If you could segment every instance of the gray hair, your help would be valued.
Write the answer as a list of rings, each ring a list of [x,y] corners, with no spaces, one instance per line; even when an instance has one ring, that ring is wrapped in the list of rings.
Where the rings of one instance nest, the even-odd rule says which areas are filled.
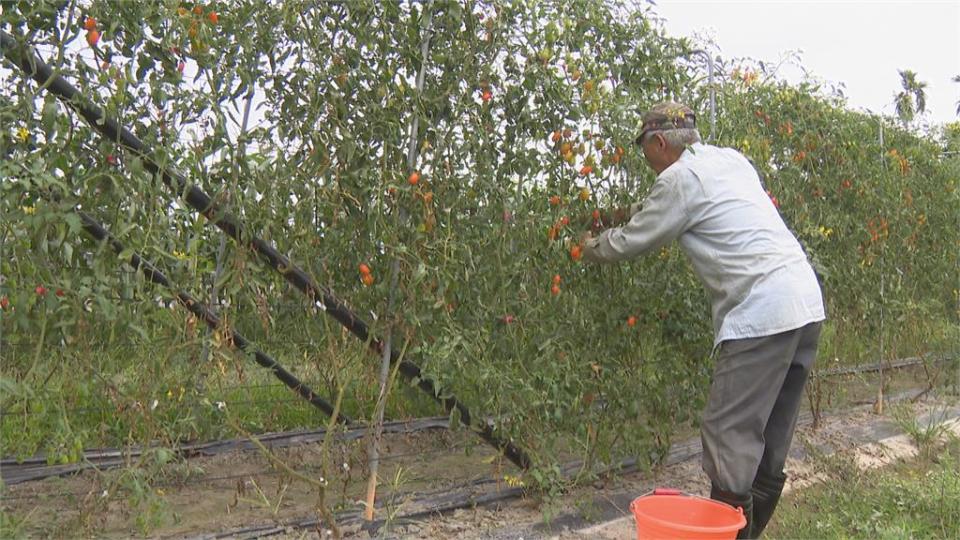
[[[668,147],[675,149],[683,148],[689,145],[701,142],[700,134],[696,128],[681,128],[661,131],[659,132],[663,137]]]

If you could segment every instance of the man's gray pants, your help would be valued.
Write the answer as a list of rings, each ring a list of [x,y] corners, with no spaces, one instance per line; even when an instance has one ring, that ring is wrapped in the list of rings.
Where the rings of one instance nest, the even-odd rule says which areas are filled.
[[[804,386],[816,356],[821,325],[818,321],[797,329],[765,337],[723,341],[720,347],[707,406],[702,418],[703,469],[717,488],[739,494],[749,493],[757,472],[773,477],[782,472],[794,432]]]

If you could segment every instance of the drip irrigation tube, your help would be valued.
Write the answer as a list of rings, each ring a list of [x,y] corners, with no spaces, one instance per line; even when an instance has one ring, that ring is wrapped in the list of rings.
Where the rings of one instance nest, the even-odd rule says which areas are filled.
[[[66,476],[90,469],[106,470],[121,467],[131,460],[151,450],[148,446],[122,449],[98,449],[86,451],[82,462],[62,465],[47,465],[46,456],[35,456],[22,461],[11,459],[0,460],[0,474],[5,485],[11,485],[53,477]],[[209,442],[185,444],[174,449],[177,455],[183,458],[220,455],[232,452],[253,450],[257,447],[248,439],[241,438]],[[306,430],[260,434],[256,438],[265,446],[272,449],[293,447],[321,442],[326,438],[327,429]],[[409,434],[431,430],[446,430],[449,426],[448,417],[434,417],[404,421],[384,422],[384,432],[392,434]],[[353,441],[363,437],[369,428],[365,425],[355,425],[333,435],[335,441]]]
[[[887,370],[900,369],[928,363],[933,364],[947,362],[948,358],[933,358],[913,357],[887,363],[883,362],[839,368],[834,368],[822,371],[812,373],[811,377],[823,377],[866,373]]]
[[[253,250],[275,270],[325,312],[371,348],[374,353],[384,353],[384,342],[370,334],[368,325],[359,318],[327,288],[319,286],[312,277],[263,239],[245,230],[240,221],[198,187],[188,182],[184,176],[168,167],[162,167],[154,161],[151,149],[126,128],[122,127],[115,120],[106,118],[100,108],[86,99],[63,77],[54,73],[52,68],[41,59],[31,45],[21,46],[13,36],[0,30],[0,43],[4,56],[45,89],[53,94],[83,117],[91,127],[106,138],[139,155],[144,161],[144,168],[157,176],[193,208],[204,216],[239,244]],[[476,431],[482,439],[504,453],[505,457],[522,469],[528,469],[533,463],[527,454],[511,442],[501,439],[490,424],[474,425],[474,418],[469,409],[454,396],[435,386],[434,381],[423,374],[417,364],[410,360],[401,358],[399,352],[392,348],[389,352],[391,365],[399,362],[399,372],[443,406],[448,413],[457,411],[463,423]]]
[[[121,449],[110,448],[86,450],[80,463],[61,465],[49,465],[45,455],[35,455],[25,459],[7,458],[0,459],[0,476],[6,485],[11,485],[53,477],[66,476],[94,468],[104,470],[123,466],[128,458],[140,456],[146,449],[142,447],[130,447]],[[252,450],[255,446],[245,439],[227,439],[181,445],[173,450],[182,458],[188,458],[217,455],[234,451]],[[286,448],[323,441],[326,429],[311,430],[298,430],[258,435],[258,439],[269,448]],[[408,434],[440,429],[448,429],[449,419],[445,417],[430,417],[403,421],[388,422],[384,424],[385,433]],[[817,377],[831,377],[870,372],[880,369],[881,363],[873,363],[837,369],[823,370],[811,376]],[[932,363],[947,362],[949,358],[928,358],[918,357],[898,360],[882,367],[886,369],[901,369],[918,365],[928,361]],[[359,439],[369,427],[353,425],[335,436],[336,440],[345,441]],[[805,422],[810,415],[807,411],[800,416]],[[401,456],[392,454],[385,459],[394,459]]]

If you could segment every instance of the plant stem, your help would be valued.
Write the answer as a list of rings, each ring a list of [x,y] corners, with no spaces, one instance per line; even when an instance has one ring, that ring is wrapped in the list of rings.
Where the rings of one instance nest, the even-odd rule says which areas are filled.
[[[341,533],[333,515],[324,503],[325,492],[326,486],[321,482],[305,475],[293,469],[280,459],[275,456],[257,437],[249,433],[241,427],[237,421],[228,414],[227,421],[231,427],[254,444],[263,456],[267,458],[274,467],[280,469],[292,477],[305,482],[317,488],[319,500],[317,509],[325,522],[330,526],[335,538],[341,538]],[[338,395],[337,407],[339,408],[340,400]],[[336,414],[336,410],[335,414],[330,417],[335,420]],[[329,428],[327,432],[329,437],[330,432]]]

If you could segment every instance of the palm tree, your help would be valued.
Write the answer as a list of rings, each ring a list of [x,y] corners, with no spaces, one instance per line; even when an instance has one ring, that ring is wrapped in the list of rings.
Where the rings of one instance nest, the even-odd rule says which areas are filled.
[[[905,126],[914,119],[915,115],[925,112],[926,98],[925,90],[928,83],[917,80],[917,74],[910,70],[898,70],[901,78],[902,91],[897,94],[895,98],[896,113]]]

